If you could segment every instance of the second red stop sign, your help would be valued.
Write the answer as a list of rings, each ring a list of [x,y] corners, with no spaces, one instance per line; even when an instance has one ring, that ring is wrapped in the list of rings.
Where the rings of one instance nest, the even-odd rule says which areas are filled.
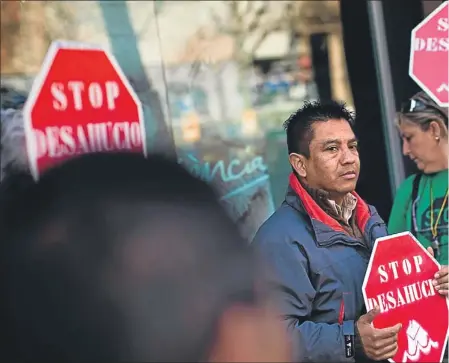
[[[399,350],[391,362],[441,362],[444,354],[448,332],[448,300],[435,290],[432,283],[435,273],[440,269],[439,265],[409,232],[405,232],[376,240],[363,285],[363,292],[367,310],[371,310],[376,305],[380,307],[380,313],[373,322],[374,327],[379,328],[391,327],[401,322],[402,328],[399,333],[398,340]]]
[[[30,168],[35,179],[46,169],[68,158],[82,154],[103,151],[131,151],[146,154],[144,121],[141,103],[112,54],[103,49],[82,44],[67,42],[54,42],[50,47],[40,71],[34,82],[27,102],[24,108],[24,117]]]

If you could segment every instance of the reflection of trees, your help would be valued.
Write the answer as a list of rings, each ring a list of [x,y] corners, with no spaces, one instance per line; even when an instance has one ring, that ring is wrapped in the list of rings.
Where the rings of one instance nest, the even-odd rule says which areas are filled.
[[[137,37],[135,33],[126,2],[124,1],[114,0],[116,1],[100,1],[99,4],[112,50],[114,54],[142,103],[145,115],[145,109],[151,110],[145,116],[145,121],[153,127],[154,133],[151,138],[152,143],[150,151],[155,152],[161,152],[173,156],[174,150],[174,145],[171,130],[166,122],[159,94],[154,88],[152,82],[146,73],[143,65]]]
[[[226,7],[226,11],[224,16],[220,16],[216,13],[212,12],[214,23],[218,32],[229,36],[234,40],[233,49],[233,58],[239,66],[239,71],[240,89],[244,97],[245,106],[249,106],[250,100],[250,96],[247,89],[246,72],[251,66],[254,58],[255,53],[270,33],[280,29],[285,18],[285,12],[288,1],[242,1],[233,0],[222,2]]]
[[[36,73],[40,67],[43,58],[52,40],[61,38],[72,39],[75,31],[74,20],[73,3],[66,1],[1,1],[1,23],[0,33],[1,41],[0,45],[1,51],[1,73]]]
[[[243,68],[248,67],[252,64],[254,54],[269,34],[274,31],[280,29],[282,20],[286,14],[278,10],[280,5],[287,2],[279,1],[273,6],[273,1],[242,1],[232,0],[224,2],[227,8],[227,16],[223,18],[212,12],[217,29],[220,33],[230,35],[234,40],[234,58]]]
[[[186,41],[185,48],[181,57],[181,62],[190,63],[191,67],[189,73],[189,79],[190,87],[194,88],[194,86],[200,75],[206,73],[213,76],[215,92],[218,94],[220,112],[218,119],[221,120],[226,119],[228,114],[225,103],[224,87],[222,78],[223,72],[228,64],[227,61],[233,56],[229,50],[232,48],[232,40],[225,35],[219,34],[207,27],[200,27],[191,38]]]
[[[339,2],[337,1],[321,0],[323,1],[289,1],[287,5],[286,19],[291,29],[303,34],[307,34],[321,32],[330,32],[334,31],[336,26],[340,23]]]
[[[0,35],[1,63],[1,71],[11,68],[14,55],[16,49],[15,45],[17,44],[17,38],[20,31],[20,3],[16,1],[1,1],[0,4],[1,8]]]
[[[167,85],[171,114],[172,117],[177,118],[181,117],[183,111],[186,106],[191,107],[200,115],[204,115],[208,116],[209,114],[207,95],[205,91],[200,87],[194,85],[190,87],[187,84],[179,82],[172,82]],[[190,102],[192,104],[185,104]]]
[[[233,59],[238,62],[240,74],[240,87],[247,105],[250,99],[246,85],[247,71],[251,66],[258,49],[272,32],[283,31],[291,36],[289,60],[290,58],[293,66],[300,55],[310,55],[310,35],[317,33],[327,34],[327,44],[329,51],[331,80],[333,97],[339,99],[343,99],[351,103],[351,93],[347,78],[342,38],[340,17],[339,2],[327,0],[317,1],[299,1],[292,0],[288,1],[223,1],[224,10],[222,13],[214,12],[212,14],[217,33],[225,34],[233,39]]]
[[[302,52],[306,54],[310,54],[310,36],[315,33],[322,33],[327,34],[327,45],[329,53],[329,66],[331,79],[332,95],[334,99],[344,100],[352,105],[352,95],[347,74],[345,57],[344,53],[339,1],[325,0],[320,1],[289,1],[287,15],[288,23],[294,39],[302,45]]]

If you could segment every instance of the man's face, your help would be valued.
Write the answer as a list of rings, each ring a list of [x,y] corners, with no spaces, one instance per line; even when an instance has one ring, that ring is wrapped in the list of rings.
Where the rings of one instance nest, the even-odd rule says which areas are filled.
[[[326,122],[317,122],[313,124],[313,137],[310,144],[310,157],[308,158],[302,155],[293,154],[289,157],[292,165],[300,176],[310,187],[315,188],[322,189],[330,193],[330,197],[339,203],[346,194],[355,190],[356,184],[359,176],[360,166],[360,161],[358,151],[358,142],[348,122],[343,119],[332,119]]]

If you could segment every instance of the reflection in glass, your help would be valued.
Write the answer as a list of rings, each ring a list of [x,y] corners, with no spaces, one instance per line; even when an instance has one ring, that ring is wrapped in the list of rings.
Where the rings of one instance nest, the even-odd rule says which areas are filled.
[[[282,125],[283,121],[306,100],[329,98],[346,101],[352,107],[352,96],[347,77],[338,1],[123,1],[77,2],[55,1],[1,1],[2,19],[1,27],[2,85],[26,96],[51,41],[61,39],[100,44],[113,52],[144,105],[148,145],[156,150],[176,150],[177,157],[189,170],[215,184],[220,191],[221,198],[249,240],[260,225],[282,201],[290,170]],[[12,108],[10,101],[2,101],[2,109]]]

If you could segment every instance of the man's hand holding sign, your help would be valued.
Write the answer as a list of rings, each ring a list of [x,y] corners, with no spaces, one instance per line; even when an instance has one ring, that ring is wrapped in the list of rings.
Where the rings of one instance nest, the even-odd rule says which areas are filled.
[[[406,232],[378,239],[375,243],[363,285],[363,294],[368,313],[360,318],[357,326],[366,353],[370,358],[378,360],[389,358],[393,362],[441,362],[444,354],[448,332],[448,301],[446,297],[448,292],[448,266],[440,267],[433,257],[433,253],[427,250],[408,232]],[[380,335],[384,338],[371,344],[370,335],[364,333],[369,330],[369,326],[372,322],[372,338]],[[388,331],[391,337],[386,337]]]
[[[371,359],[378,360],[384,360],[389,358],[395,356],[398,350],[398,346],[397,342],[398,338],[398,334],[403,324],[399,323],[391,327],[380,329],[375,328],[372,324],[375,318],[380,312],[380,307],[376,304],[368,313],[360,317],[357,323],[357,330],[366,355]],[[432,284],[437,292],[442,295],[448,296],[449,288],[449,271],[448,266],[443,266],[434,276]],[[431,256],[434,256],[434,250],[429,246],[428,251]]]
[[[378,306],[377,306],[366,314],[361,316],[357,322],[357,331],[359,336],[365,353],[370,359],[379,360],[385,360],[395,355],[398,349],[397,338],[398,340],[398,334],[402,326],[400,323],[393,326],[381,329],[375,328],[372,323],[377,315],[381,312]]]

